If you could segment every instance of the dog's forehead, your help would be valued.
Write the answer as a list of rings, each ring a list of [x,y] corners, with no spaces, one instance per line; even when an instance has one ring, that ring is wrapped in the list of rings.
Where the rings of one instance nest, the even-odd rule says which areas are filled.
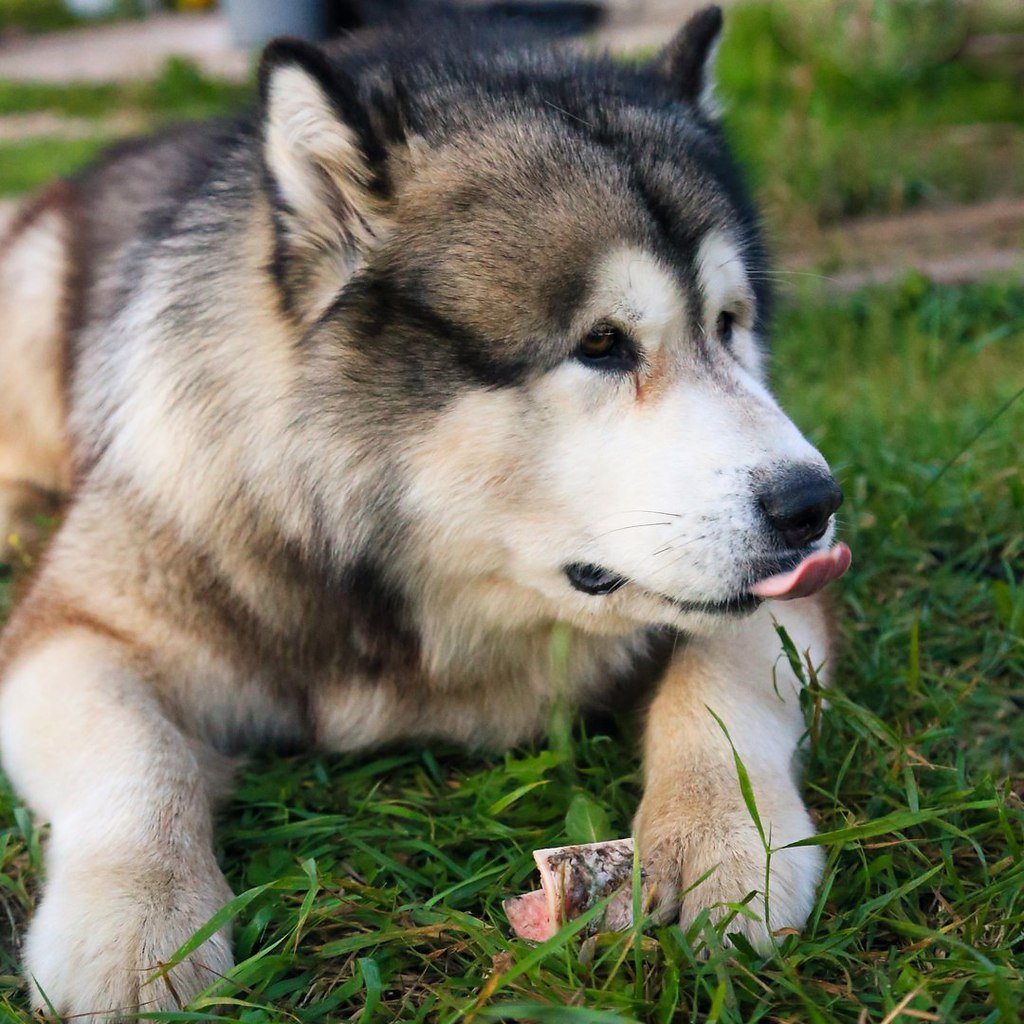
[[[528,126],[500,126],[477,138],[465,138],[431,151],[398,194],[396,259],[419,279],[434,301],[489,335],[497,309],[526,332],[542,333],[550,329],[586,288],[591,265],[613,238],[641,243],[647,230],[643,214],[620,171],[606,155],[582,146],[557,146],[558,140],[540,128]]]
[[[612,234],[642,237],[647,229],[641,200],[628,174],[611,152],[593,144],[589,139],[544,122],[501,121],[482,131],[462,134],[438,146],[420,151],[417,168],[400,195],[399,218],[429,231],[442,243],[447,239],[465,246],[470,241],[483,251],[489,247],[544,242],[540,254],[574,240],[577,245]]]
[[[583,133],[568,132],[562,124],[508,123],[421,152],[417,168],[401,189],[398,216],[402,263],[412,267],[436,300],[458,307],[459,317],[487,331],[499,309],[527,333],[569,327],[585,297],[603,292],[610,302],[629,300],[633,307],[654,309],[668,301],[678,304],[681,289],[700,287],[739,251],[728,240],[729,205],[714,183],[697,169],[652,159],[629,161],[613,147],[597,145]]]

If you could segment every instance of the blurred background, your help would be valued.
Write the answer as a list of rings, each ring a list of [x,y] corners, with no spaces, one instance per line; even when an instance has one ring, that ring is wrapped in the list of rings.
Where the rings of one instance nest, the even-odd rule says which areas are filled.
[[[768,3],[728,2],[727,37],[720,56],[721,85],[731,135],[752,174],[777,246],[790,270],[827,272],[839,288],[892,279],[908,266],[945,282],[1016,269],[1024,233],[1024,2],[1017,0],[778,0]],[[276,33],[319,38],[399,7],[410,18],[429,23],[429,0],[0,0],[0,197],[16,196],[56,174],[70,172],[111,140],[174,118],[212,115],[245,103],[255,49]],[[577,45],[607,48],[630,58],[654,52],[700,3],[693,0],[602,0],[599,24],[579,36]],[[479,6],[485,0],[453,0]]]
[[[787,411],[829,459],[846,492],[840,527],[854,551],[854,569],[833,591],[842,637],[828,715],[810,703],[806,790],[819,828],[833,834],[821,906],[793,956],[765,962],[731,949],[697,962],[678,939],[644,940],[634,981],[629,957],[601,953],[587,969],[555,949],[539,970],[535,953],[505,944],[500,897],[523,888],[532,848],[582,840],[574,814],[581,802],[603,838],[627,834],[639,787],[632,739],[576,735],[572,752],[519,750],[502,758],[409,752],[377,764],[360,758],[263,759],[241,774],[241,789],[220,823],[220,853],[234,891],[273,884],[235,923],[240,966],[224,991],[248,1009],[244,1021],[469,1020],[516,957],[515,993],[545,1006],[487,1020],[600,1021],[692,1019],[869,1022],[1005,1022],[1024,1019],[1024,713],[1024,0],[738,0],[728,3],[718,71],[726,128],[748,171],[776,254],[781,297],[774,334],[774,382]],[[111,141],[178,119],[230,113],[251,102],[254,59],[262,39],[279,32],[316,37],[397,8],[429,34],[432,0],[181,0],[0,0],[0,223],[18,196],[81,166]],[[16,944],[41,880],[40,832],[0,777],[0,1018],[30,1022]],[[694,0],[603,0],[596,19],[565,45],[609,48],[624,61],[652,56],[698,5]],[[0,621],[32,560],[0,568]],[[581,989],[603,1016],[551,1014]]]

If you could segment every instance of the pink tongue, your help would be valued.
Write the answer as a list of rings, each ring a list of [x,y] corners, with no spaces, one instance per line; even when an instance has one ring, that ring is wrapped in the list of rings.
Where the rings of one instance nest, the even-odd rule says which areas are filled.
[[[805,597],[815,593],[832,581],[842,576],[850,566],[852,558],[850,549],[845,543],[839,543],[826,551],[816,552],[806,557],[791,571],[774,575],[760,581],[750,588],[750,593],[759,597],[786,600]]]

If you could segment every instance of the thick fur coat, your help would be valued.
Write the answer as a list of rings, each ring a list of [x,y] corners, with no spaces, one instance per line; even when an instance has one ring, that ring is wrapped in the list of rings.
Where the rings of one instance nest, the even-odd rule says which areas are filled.
[[[717,126],[709,68],[722,17],[712,8],[697,15],[658,59],[638,67],[517,45],[459,26],[429,44],[386,31],[324,49],[285,40],[263,56],[258,111],[235,121],[183,128],[115,149],[88,171],[27,203],[0,239],[0,352],[0,509],[6,534],[37,505],[67,497],[66,515],[0,646],[0,739],[5,770],[34,813],[52,824],[45,886],[23,950],[35,1002],[72,1015],[175,1007],[231,968],[230,935],[218,933],[165,980],[144,980],[231,896],[211,849],[212,805],[227,783],[226,755],[266,742],[352,751],[387,742],[443,739],[492,748],[535,735],[564,688],[578,707],[618,703],[647,680],[656,683],[644,744],[646,788],[635,831],[664,910],[683,919],[765,889],[765,849],[744,804],[721,718],[750,773],[763,822],[777,848],[812,833],[792,763],[803,730],[797,680],[780,654],[773,616],[817,665],[827,660],[829,631],[816,598],[764,605],[751,586],[830,546],[836,494],[824,462],[772,399],[762,369],[770,296],[757,222]],[[760,894],[733,924],[763,948],[775,929],[804,924],[821,870],[820,852],[804,846],[773,855],[769,905]],[[549,649],[554,628],[571,630],[569,679],[553,679]]]

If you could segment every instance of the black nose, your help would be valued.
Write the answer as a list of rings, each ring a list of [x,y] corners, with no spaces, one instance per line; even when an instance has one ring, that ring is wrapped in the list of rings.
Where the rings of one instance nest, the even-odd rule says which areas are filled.
[[[798,467],[786,471],[770,480],[759,495],[759,502],[772,527],[789,547],[800,548],[818,539],[826,532],[831,515],[842,505],[843,497],[841,489],[830,475],[816,468]]]

